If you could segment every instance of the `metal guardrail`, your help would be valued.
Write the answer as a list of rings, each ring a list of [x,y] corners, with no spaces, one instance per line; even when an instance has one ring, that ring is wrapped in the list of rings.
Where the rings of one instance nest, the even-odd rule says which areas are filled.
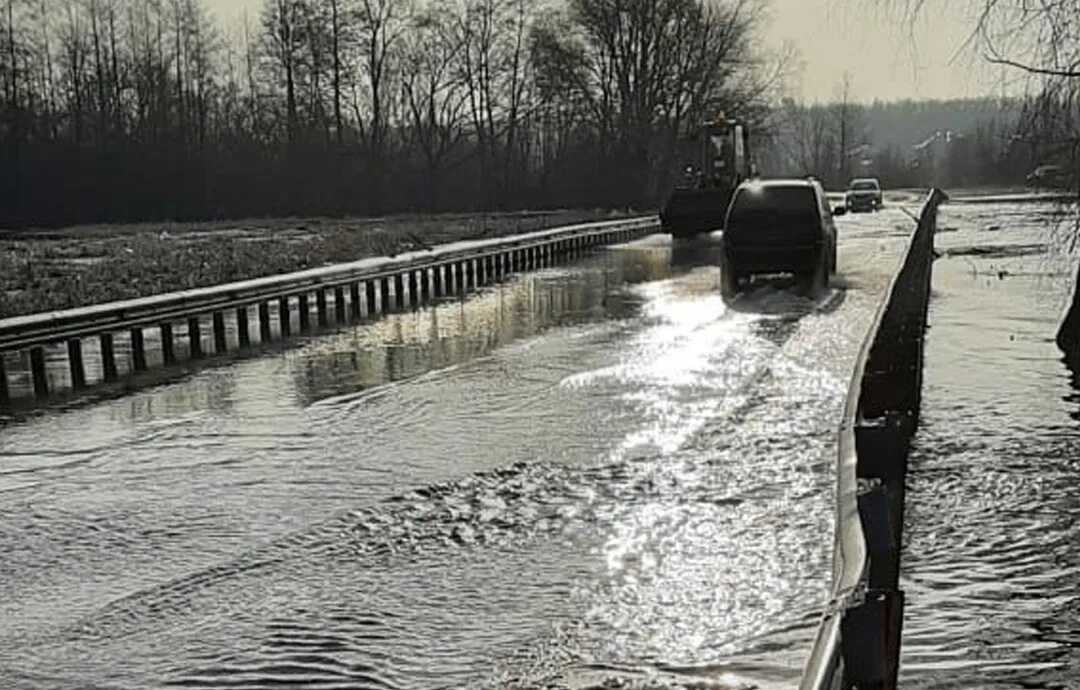
[[[904,487],[910,443],[918,424],[922,375],[923,340],[930,290],[937,208],[947,197],[935,188],[924,201],[914,235],[858,356],[839,434],[836,519],[833,568],[833,589],[799,686],[801,690],[895,688],[898,671],[904,599],[898,585],[904,504]]]
[[[146,370],[142,328],[161,327],[165,363],[173,361],[171,324],[187,320],[193,358],[202,357],[198,316],[214,314],[214,333],[218,354],[225,349],[224,313],[235,308],[242,348],[249,344],[247,307],[258,304],[262,342],[269,337],[269,303],[278,301],[282,317],[289,313],[289,298],[298,298],[302,330],[308,329],[309,312],[308,295],[315,293],[320,324],[326,324],[327,291],[333,291],[339,322],[344,317],[360,318],[360,303],[366,297],[369,315],[377,293],[384,312],[393,282],[398,302],[407,283],[412,300],[448,295],[448,287],[475,286],[491,278],[535,267],[563,255],[614,241],[623,241],[657,230],[659,221],[653,217],[587,223],[496,239],[463,241],[390,257],[379,257],[292,273],[67,310],[0,319],[0,404],[9,400],[2,354],[13,351],[29,351],[35,392],[39,398],[48,394],[43,347],[68,342],[73,388],[85,387],[81,348],[82,338],[100,336],[105,381],[118,378],[111,334],[122,331],[131,332],[134,370]],[[351,315],[343,314],[345,288],[351,293]],[[289,328],[283,320],[283,336],[289,335]]]

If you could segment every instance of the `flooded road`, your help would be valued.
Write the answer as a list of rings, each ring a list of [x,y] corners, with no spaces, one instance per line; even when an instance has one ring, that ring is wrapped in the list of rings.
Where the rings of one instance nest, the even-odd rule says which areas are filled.
[[[656,236],[484,290],[472,298],[303,341],[299,347],[217,368],[115,400],[44,412],[0,428],[0,679],[6,688],[347,688],[673,687],[706,680],[710,687],[789,687],[798,677],[829,589],[836,431],[855,356],[913,225],[908,216],[891,210],[837,220],[841,235],[839,288],[816,296],[764,285],[729,308],[720,300],[715,240],[679,246]]]
[[[1072,285],[1076,262],[1063,253],[1054,231],[1071,229],[1076,217],[1063,215],[1051,203],[947,205],[941,209],[937,247],[945,255],[935,263],[927,345],[922,420],[909,470],[902,587],[907,595],[901,681],[904,688],[1076,688],[1080,682],[1080,539],[1080,385],[1062,361],[1053,340]]]

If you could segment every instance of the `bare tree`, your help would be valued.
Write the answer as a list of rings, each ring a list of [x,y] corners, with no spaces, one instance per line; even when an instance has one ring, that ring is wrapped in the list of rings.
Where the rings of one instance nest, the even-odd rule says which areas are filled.
[[[367,147],[370,204],[377,212],[383,208],[383,181],[386,174],[388,137],[390,126],[391,99],[395,92],[389,82],[393,77],[398,47],[406,26],[408,3],[404,0],[359,0],[357,12],[359,53],[362,79],[367,91],[367,115],[366,122],[357,104],[357,121]]]
[[[851,102],[851,77],[849,72],[845,72],[838,87],[838,96],[836,104],[836,117],[838,133],[838,141],[839,180],[842,185],[850,176],[850,151],[852,143],[853,125],[853,108]]]
[[[545,82],[565,80],[564,89],[572,89],[597,126],[598,145],[603,163],[613,178],[612,191],[623,198],[609,200],[626,203],[643,195],[655,198],[663,186],[660,174],[671,174],[674,143],[691,135],[703,120],[724,111],[729,115],[750,116],[756,86],[742,76],[760,66],[754,53],[753,31],[761,18],[762,4],[753,0],[732,0],[706,3],[693,0],[633,0],[616,4],[601,0],[572,0],[570,14],[559,29],[561,36],[549,30],[559,22],[548,21],[537,47],[539,64],[558,71],[541,77]]]
[[[455,67],[464,47],[459,41],[460,36],[447,25],[448,9],[446,2],[436,2],[424,8],[414,16],[412,28],[404,43],[403,60],[403,86],[413,138],[423,157],[426,169],[428,204],[431,209],[438,209],[441,180],[448,158],[465,138],[466,107],[468,92]]]
[[[301,59],[302,42],[301,37],[303,12],[305,8],[302,0],[268,0],[263,13],[263,22],[265,26],[272,72],[280,72],[284,82],[286,102],[286,127],[287,139],[290,144],[295,143],[298,135],[299,125],[297,99],[297,78]]]

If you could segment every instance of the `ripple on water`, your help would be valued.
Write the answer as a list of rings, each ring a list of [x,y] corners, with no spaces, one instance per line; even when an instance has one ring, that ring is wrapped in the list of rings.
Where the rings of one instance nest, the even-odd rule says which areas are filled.
[[[829,586],[835,433],[851,365],[880,292],[854,288],[815,299],[765,287],[731,310],[716,298],[718,275],[691,246],[678,263],[662,245],[619,253],[630,265],[598,263],[386,323],[380,331],[322,337],[283,358],[250,361],[213,375],[213,397],[161,391],[181,401],[163,411],[155,393],[135,398],[130,414],[58,416],[57,446],[92,420],[115,451],[103,462],[59,469],[42,490],[0,506],[1,554],[0,584],[0,675],[23,673],[42,688],[67,688],[74,680],[133,687],[307,687],[435,688],[456,687],[789,687],[797,677]],[[873,268],[868,260],[858,270],[859,285],[880,288],[896,255]],[[24,448],[33,442],[24,435],[3,442]]]
[[[910,467],[904,572],[907,595],[902,685],[913,688],[1073,688],[1080,675],[1080,640],[1075,622],[1080,608],[1080,552],[1075,535],[1080,518],[1080,430],[1076,423],[1069,375],[1047,335],[1052,334],[1060,311],[1044,293],[1068,289],[1060,284],[1023,278],[981,281],[981,266],[947,258],[935,264],[935,288],[942,296],[933,309],[927,347],[923,419]],[[946,217],[957,229],[946,242],[962,247],[991,247],[990,251],[965,251],[967,258],[1010,272],[1016,264],[1037,259],[1030,251],[1046,238],[1048,212],[1038,208],[946,208]],[[1008,218],[1012,250],[999,251],[998,215]]]

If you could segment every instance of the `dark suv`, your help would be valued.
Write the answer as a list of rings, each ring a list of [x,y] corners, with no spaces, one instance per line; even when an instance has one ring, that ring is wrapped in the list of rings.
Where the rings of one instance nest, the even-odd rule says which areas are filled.
[[[726,226],[722,238],[722,273],[727,293],[732,294],[756,275],[792,274],[807,284],[824,287],[836,269],[837,234],[827,195],[818,181],[810,179],[747,181],[736,190],[727,214]]]

